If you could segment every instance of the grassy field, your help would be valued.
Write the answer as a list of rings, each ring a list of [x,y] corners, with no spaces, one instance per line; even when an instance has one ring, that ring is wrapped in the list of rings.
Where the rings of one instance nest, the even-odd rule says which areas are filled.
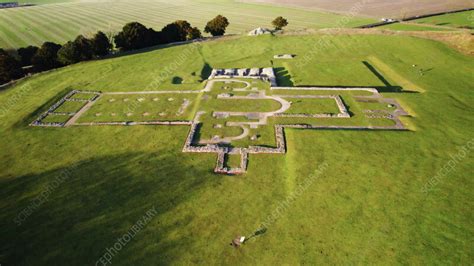
[[[466,12],[462,12],[431,17],[409,21],[409,22],[396,23],[382,26],[377,28],[382,29],[387,29],[401,31],[454,31],[461,30],[461,28],[465,28],[474,27],[474,11],[468,11]]]
[[[196,52],[182,60],[175,61],[190,45],[160,49],[99,61],[82,63],[31,77],[8,89],[0,91],[0,161],[0,235],[0,264],[10,265],[94,264],[152,208],[156,210],[150,220],[111,259],[116,265],[192,264],[469,264],[474,260],[473,243],[474,214],[472,170],[474,166],[473,150],[468,150],[451,171],[439,173],[474,137],[473,59],[434,41],[404,36],[350,35],[316,35],[312,36],[245,37],[201,43]],[[298,55],[293,61],[274,61],[274,67],[287,69],[287,81],[296,85],[337,85],[378,87],[385,97],[394,97],[414,116],[403,120],[412,132],[371,131],[285,130],[289,149],[286,155],[250,155],[248,174],[238,177],[214,175],[215,156],[181,153],[189,128],[160,126],[106,127],[32,128],[27,125],[71,89],[110,91],[124,91],[201,89],[203,85],[195,76],[209,68],[242,67],[269,67],[274,54],[289,53]],[[250,240],[240,249],[231,248],[228,243],[237,235],[254,233],[269,217],[266,232]],[[313,183],[285,208],[281,206],[309,177]],[[165,67],[172,65],[175,70],[161,83],[153,82]],[[422,190],[435,175],[437,181],[426,194]],[[424,93],[406,92],[414,90],[401,84],[412,84]],[[357,111],[360,107],[347,96],[349,106]],[[176,76],[188,81],[180,85],[173,83]],[[323,47],[317,45],[322,38],[329,44]],[[323,165],[327,165],[319,175],[314,172]],[[321,61],[327,70],[319,72]]]
[[[15,48],[32,44],[38,45],[45,41],[53,41],[61,43],[73,39],[79,34],[90,35],[98,30],[109,32],[117,32],[125,23],[136,21],[159,30],[165,25],[179,19],[184,19],[203,30],[205,23],[217,15],[222,14],[229,18],[231,24],[228,29],[228,33],[245,33],[257,27],[271,27],[271,21],[278,16],[285,16],[289,21],[288,29],[322,28],[341,27],[351,27],[371,23],[374,19],[351,17],[348,21],[344,16],[330,13],[252,4],[237,3],[230,0],[207,1],[203,0],[180,0],[171,2],[163,0],[137,2],[128,0],[115,2],[105,1],[80,1],[43,5],[33,7],[8,9],[0,10],[0,48]]]
[[[190,115],[191,107],[195,100],[196,94],[176,95],[178,94],[151,94],[141,95],[133,94],[131,95],[106,95],[101,97],[92,107],[88,112],[81,116],[78,122],[104,122],[129,121],[184,120],[188,120],[192,118]]]
[[[474,11],[468,11],[466,12],[462,12],[456,13],[437,16],[431,17],[415,20],[413,22],[424,24],[431,24],[440,26],[461,27],[474,27]]]
[[[419,25],[400,23],[394,23],[396,24],[391,24],[382,26],[376,28],[381,29],[387,29],[399,31],[446,31],[450,29],[440,28],[439,28],[427,25]]]
[[[294,114],[301,114],[305,113],[312,114],[336,114],[340,112],[334,99],[306,99],[284,98],[287,100],[292,102],[292,107],[285,113]]]

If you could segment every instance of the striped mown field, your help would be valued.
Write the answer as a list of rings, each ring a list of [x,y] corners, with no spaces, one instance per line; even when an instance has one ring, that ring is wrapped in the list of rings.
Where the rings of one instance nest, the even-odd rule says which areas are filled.
[[[373,19],[363,18],[292,8],[275,7],[262,5],[238,3],[228,0],[207,1],[197,0],[177,0],[172,2],[163,0],[137,2],[130,0],[122,1],[78,1],[40,5],[31,7],[4,9],[0,10],[0,48],[16,48],[32,44],[38,45],[45,41],[52,41],[60,43],[73,39],[79,34],[88,35],[99,30],[107,32],[117,32],[126,22],[137,21],[158,30],[165,25],[179,19],[187,20],[202,30],[206,22],[219,14],[228,17],[231,23],[228,29],[228,33],[244,33],[260,26],[269,27],[274,18],[281,15],[287,18],[290,23],[287,29],[293,29],[341,27],[351,27],[373,22]]]

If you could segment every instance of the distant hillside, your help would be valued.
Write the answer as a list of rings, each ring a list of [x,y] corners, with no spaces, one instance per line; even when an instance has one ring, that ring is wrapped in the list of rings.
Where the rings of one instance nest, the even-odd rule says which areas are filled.
[[[424,0],[399,0],[395,1],[391,0],[373,0],[363,5],[359,15],[364,15],[376,17],[389,17],[402,18],[405,16],[412,16],[438,12],[455,10],[465,8],[474,7],[473,1],[467,0],[458,0],[454,1],[440,0],[432,0],[428,1]],[[346,0],[238,0],[242,2],[261,3],[284,5],[308,8],[321,9],[336,12],[350,12],[357,8],[356,3],[362,3],[362,1]]]
[[[284,16],[289,22],[287,29],[292,30],[343,27],[353,27],[375,22],[370,18],[354,17],[348,20],[342,15],[294,8],[239,3],[229,0],[216,0],[212,1],[192,0],[169,1],[165,0],[144,1],[136,2],[132,0],[109,1],[93,0],[83,0],[66,3],[41,5],[25,8],[13,8],[0,10],[0,48],[16,48],[28,45],[39,45],[45,41],[52,41],[60,43],[73,39],[79,34],[89,35],[99,30],[107,32],[115,32],[121,29],[125,23],[136,21],[158,30],[169,23],[179,19],[188,21],[193,25],[203,30],[206,22],[219,14],[226,16],[231,21],[226,33],[243,34],[257,27],[271,27],[271,21],[278,16]],[[61,0],[36,0],[35,3],[44,3]]]

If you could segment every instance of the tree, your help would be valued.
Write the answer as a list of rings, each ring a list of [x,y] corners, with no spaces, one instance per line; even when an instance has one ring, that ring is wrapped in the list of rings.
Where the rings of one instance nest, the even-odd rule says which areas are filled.
[[[62,46],[58,44],[50,42],[45,42],[36,53],[33,57],[32,60],[33,65],[39,70],[47,70],[59,67],[61,66],[61,64],[58,60],[57,55],[58,51],[60,50]]]
[[[161,31],[161,43],[165,43],[178,42],[190,40],[202,37],[201,33],[199,29],[195,27],[193,28],[190,23],[184,20],[179,20],[165,26]]]
[[[15,79],[17,79],[23,76],[23,70],[22,70],[20,62],[17,60],[11,55],[2,49],[0,49],[0,84],[3,84]]]
[[[213,36],[221,36],[225,34],[226,29],[229,24],[229,22],[227,18],[220,15],[219,15],[215,17],[215,18],[208,22],[206,26],[204,32],[209,33]]]
[[[74,41],[70,41],[65,44],[58,52],[58,59],[62,64],[67,65],[89,60],[92,59],[94,51],[93,50],[93,46],[92,41],[88,39],[81,35],[79,35]]]
[[[196,39],[201,37],[201,33],[198,28],[193,28],[190,23],[184,20],[179,20],[165,26],[162,30],[162,37],[164,38],[164,42],[167,43]]]
[[[192,40],[202,38],[202,36],[201,31],[196,27],[194,27],[189,29],[186,36],[186,40]]]
[[[116,46],[117,47],[123,50],[131,50],[143,48],[152,45],[153,34],[152,30],[147,28],[143,25],[137,22],[127,23],[123,28],[122,31],[117,34],[114,39]]]
[[[33,57],[39,49],[38,47],[34,46],[29,46],[27,47],[18,49],[17,52],[20,57],[20,62],[22,66],[28,66],[32,64],[32,59]]]
[[[275,28],[275,30],[280,30],[282,29],[288,25],[288,21],[284,18],[282,16],[278,16],[280,17],[274,18],[276,19],[272,21],[272,24]]]
[[[104,56],[108,54],[112,48],[112,45],[109,38],[108,38],[106,34],[101,31],[98,31],[94,36],[91,41],[92,42],[93,52],[95,56]]]

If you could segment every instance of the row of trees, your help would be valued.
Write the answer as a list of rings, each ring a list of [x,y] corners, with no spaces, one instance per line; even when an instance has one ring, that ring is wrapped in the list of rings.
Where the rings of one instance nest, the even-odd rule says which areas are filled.
[[[196,27],[192,27],[190,23],[184,20],[178,20],[163,27],[161,31],[156,31],[151,28],[147,28],[143,25],[137,22],[129,23],[123,27],[122,31],[117,34],[114,38],[116,47],[122,50],[131,50],[138,49],[160,44],[165,44],[175,42],[187,41],[202,38],[202,32]],[[228,18],[219,15],[208,22],[204,30],[204,32],[211,34],[213,36],[219,36],[224,35],[229,23]]]
[[[113,47],[111,40],[103,32],[99,31],[91,39],[87,38],[82,35],[77,36],[75,40],[69,41],[63,45],[58,44],[51,42],[44,42],[41,47],[31,46],[21,48],[16,51],[16,56],[1,49],[0,50],[0,84],[6,83],[12,80],[17,79],[25,75],[25,72],[35,72],[43,71],[102,57],[110,53]],[[197,39],[202,37],[201,31],[196,27],[192,27],[190,23],[184,20],[179,20],[165,26],[161,31],[156,31],[137,22],[128,23],[113,38],[116,48],[125,51],[134,50],[156,45]],[[214,36],[224,35],[229,22],[225,17],[219,15],[207,23],[204,31]],[[24,68],[28,66],[32,66],[26,71]]]
[[[106,55],[110,52],[112,45],[109,39],[104,33],[99,31],[90,39],[80,35],[73,41],[70,41],[63,45],[58,44],[51,42],[44,42],[41,47],[31,46],[20,48],[16,51],[17,56],[0,49],[0,84],[6,83],[12,80],[17,79],[23,76],[27,73],[44,71],[79,62],[101,57]],[[24,67],[29,67],[28,71]]]
[[[29,66],[33,66],[27,72],[34,72],[43,71],[102,57],[110,53],[113,47],[111,40],[103,32],[99,31],[91,39],[87,38],[82,35],[77,36],[75,40],[69,41],[63,45],[50,42],[43,43],[41,47],[31,46],[21,48],[16,51],[16,57],[5,51],[0,48],[0,84],[6,83],[12,80],[22,77],[25,73],[24,67]],[[184,20],[179,20],[165,26],[159,31],[146,27],[138,22],[134,22],[126,24],[119,33],[113,36],[115,47],[123,51],[134,50],[156,45],[192,40],[202,38],[201,32],[197,27],[192,27],[190,23]],[[204,31],[214,36],[220,36],[224,35],[229,24],[228,18],[218,15],[206,24]],[[282,17],[277,17],[272,23],[276,30],[280,30],[284,27],[288,25],[288,21]]]

